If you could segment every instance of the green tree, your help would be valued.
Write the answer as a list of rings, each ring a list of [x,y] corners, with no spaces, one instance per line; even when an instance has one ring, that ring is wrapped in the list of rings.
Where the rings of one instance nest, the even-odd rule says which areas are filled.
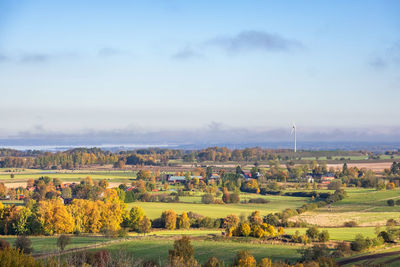
[[[141,219],[145,216],[145,212],[144,212],[143,208],[142,208],[138,206],[133,206],[135,207],[132,207],[129,213],[128,225],[132,230],[137,231],[138,229],[138,224]]]
[[[65,235],[60,235],[58,239],[57,240],[57,245],[61,251],[64,251],[65,248],[69,243],[70,245],[71,239],[69,236]]]

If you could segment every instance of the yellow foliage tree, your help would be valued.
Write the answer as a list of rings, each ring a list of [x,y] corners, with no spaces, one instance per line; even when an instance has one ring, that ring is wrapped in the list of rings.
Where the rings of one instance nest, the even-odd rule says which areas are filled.
[[[50,234],[51,235],[57,233],[69,233],[73,231],[75,222],[72,216],[67,209],[61,200],[57,199],[54,199],[46,201],[41,201],[39,202],[37,214],[39,219],[46,234]]]

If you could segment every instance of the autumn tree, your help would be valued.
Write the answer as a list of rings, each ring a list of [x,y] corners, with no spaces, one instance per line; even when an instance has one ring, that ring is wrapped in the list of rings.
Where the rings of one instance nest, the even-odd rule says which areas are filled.
[[[164,225],[166,229],[171,230],[172,230],[176,229],[176,225],[177,215],[175,211],[171,210],[168,210],[163,212],[161,218]]]
[[[188,216],[186,212],[184,212],[179,216],[178,221],[178,225],[180,229],[189,229],[190,227],[190,218],[189,220]]]
[[[37,212],[38,218],[42,225],[44,232],[51,235],[57,233],[71,233],[74,229],[74,219],[65,206],[62,201],[57,199],[52,199],[54,200],[40,201],[38,205],[38,210]]]
[[[150,219],[146,216],[143,216],[138,223],[138,231],[139,233],[143,233],[144,235],[151,232],[151,223]]]
[[[191,244],[189,237],[185,236],[180,239],[174,241],[174,246],[173,250],[169,250],[169,262],[171,266],[197,266],[197,262],[194,257],[194,249],[192,245]]]
[[[232,236],[233,231],[236,229],[240,221],[240,220],[236,215],[232,214],[224,218],[223,224],[223,228],[224,228],[228,236]]]
[[[238,251],[235,259],[233,265],[232,263],[232,267],[256,267],[256,262],[255,258],[247,251],[243,250],[242,251]]]

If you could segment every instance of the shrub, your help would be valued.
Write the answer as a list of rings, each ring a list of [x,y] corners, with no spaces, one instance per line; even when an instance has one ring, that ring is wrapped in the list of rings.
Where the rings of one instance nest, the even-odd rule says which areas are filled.
[[[268,203],[270,202],[266,199],[262,198],[253,198],[249,200],[249,203],[264,204]]]
[[[342,257],[350,254],[351,252],[350,246],[345,242],[342,242],[336,245],[334,256],[337,257]]]
[[[394,241],[394,240],[393,236],[388,233],[387,231],[381,231],[378,235],[378,237],[380,237],[385,241],[383,242],[390,243]]]
[[[318,241],[321,242],[325,242],[329,241],[329,232],[326,230],[322,231],[322,232],[318,234]]]
[[[209,258],[206,263],[203,264],[202,267],[223,267],[225,266],[224,262],[220,260],[216,257],[212,256],[214,257]]]
[[[247,251],[243,250],[242,251],[238,251],[233,264],[232,263],[232,267],[256,267],[256,262],[255,258]]]
[[[359,235],[356,235],[355,239],[350,245],[351,250],[359,252],[360,251],[365,250],[368,246],[368,245],[365,238],[361,234],[357,234]]]
[[[397,199],[395,202],[396,205],[400,206],[400,199]]]
[[[60,235],[58,239],[57,240],[57,246],[61,249],[59,250],[64,251],[65,247],[71,242],[71,238],[68,236],[64,235]]]
[[[390,206],[394,206],[395,204],[394,200],[393,199],[389,199],[388,201],[387,199],[387,205]]]
[[[279,217],[276,215],[273,214],[269,214],[265,216],[263,220],[265,223],[275,226],[279,226]]]
[[[33,252],[33,248],[31,246],[31,240],[24,236],[18,236],[14,244],[15,248],[19,249],[20,250],[25,254],[29,254]]]
[[[355,221],[348,221],[344,223],[344,227],[355,227],[359,224]]]
[[[206,204],[210,204],[214,203],[214,196],[211,194],[204,194],[202,197],[201,202],[202,200],[202,203]]]
[[[242,223],[240,226],[240,235],[245,236],[246,236],[246,237],[250,235],[251,231],[251,228],[249,224],[247,223]]]
[[[191,244],[189,237],[185,236],[180,239],[174,241],[174,248],[173,250],[169,250],[169,262],[171,266],[196,266],[197,262],[194,258],[194,249],[192,245]]]
[[[3,250],[4,250],[10,247],[9,241],[8,243],[6,240],[0,239],[0,251]]]
[[[312,261],[322,257],[328,257],[329,255],[329,248],[325,245],[315,245],[315,246],[300,250],[299,251],[302,256],[302,261]]]
[[[319,235],[319,231],[317,227],[314,226],[310,227],[308,230],[307,228],[306,234],[309,238],[313,240],[316,239],[317,239],[318,235]]]
[[[37,267],[41,266],[39,263],[35,262],[34,258],[30,255],[26,255],[21,251],[17,249],[11,248],[7,248],[1,251],[0,252],[0,266],[16,266],[33,267]]]
[[[230,195],[230,203],[239,203],[240,199],[240,197],[238,193],[233,193],[231,194]]]
[[[257,267],[270,267],[272,266],[272,262],[271,259],[267,258],[263,258],[257,263]]]

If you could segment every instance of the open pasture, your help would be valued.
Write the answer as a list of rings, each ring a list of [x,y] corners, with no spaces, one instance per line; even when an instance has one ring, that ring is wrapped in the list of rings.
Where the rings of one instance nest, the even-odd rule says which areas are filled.
[[[201,263],[206,262],[210,257],[215,256],[225,261],[225,264],[231,264],[238,250],[248,250],[258,260],[264,257],[270,258],[274,261],[284,261],[287,259],[291,261],[297,260],[300,256],[297,251],[300,246],[274,245],[261,244],[227,241],[199,240],[195,239],[191,241],[195,251],[195,258]],[[124,250],[135,258],[146,260],[151,259],[162,262],[164,265],[168,257],[168,250],[173,249],[173,240],[157,239],[149,237],[142,240],[134,240],[110,245],[105,248],[111,252],[117,252],[121,250]]]
[[[326,206],[313,211],[307,212],[298,216],[291,218],[291,220],[302,220],[312,224],[329,227],[336,226],[342,226],[345,222],[353,220],[357,222],[361,226],[368,226],[385,225],[388,219],[400,219],[400,206],[394,206],[390,207],[386,203],[388,199],[400,199],[400,190],[386,190],[378,191],[374,189],[348,189],[346,191],[348,196],[344,199],[331,205]]]
[[[244,204],[201,204],[199,195],[195,197],[185,197],[181,199],[187,203],[171,203],[149,202],[136,202],[128,204],[128,209],[134,206],[139,206],[143,208],[147,216],[151,219],[160,217],[163,211],[171,209],[178,213],[187,212],[191,211],[202,215],[214,218],[219,218],[224,217],[230,214],[234,214],[238,216],[243,214],[247,216],[252,212],[256,210],[260,211],[262,215],[265,215],[272,212],[278,212],[288,208],[296,208],[310,201],[310,198],[279,196],[261,196],[267,199],[271,202],[264,204],[256,204],[252,203]],[[191,198],[193,198],[193,202],[189,203]],[[254,198],[260,195],[253,195]]]
[[[376,227],[354,227],[350,228],[340,227],[338,228],[319,228],[320,231],[326,230],[329,232],[330,240],[337,241],[349,241],[349,242],[354,240],[357,234],[361,234],[365,236],[366,237],[376,237],[375,228]],[[299,231],[300,234],[305,234],[307,229],[308,228],[285,228],[285,234],[295,234],[296,231]],[[384,228],[380,229],[384,231]]]
[[[57,242],[58,237],[54,236],[43,236],[37,237],[33,236],[28,238],[31,240],[33,249],[34,249],[33,254],[37,254],[51,252],[58,251]],[[79,248],[91,245],[97,244],[101,244],[107,241],[113,240],[115,239],[98,236],[78,236],[80,237],[71,236],[71,243],[65,249]],[[2,236],[1,239],[3,239],[10,243],[12,247],[17,237],[15,236]]]

